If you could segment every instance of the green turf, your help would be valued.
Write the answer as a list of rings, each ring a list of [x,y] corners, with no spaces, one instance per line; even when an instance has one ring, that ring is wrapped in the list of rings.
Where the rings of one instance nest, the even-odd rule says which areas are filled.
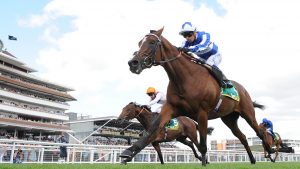
[[[101,164],[96,164],[0,164],[0,169],[189,169],[204,168],[199,164],[167,164],[163,165],[157,164],[135,164],[131,163],[127,165],[113,164]],[[279,162],[275,163],[267,162],[260,162],[252,166],[250,163],[218,163],[208,164],[205,168],[210,169],[300,169],[300,162]]]

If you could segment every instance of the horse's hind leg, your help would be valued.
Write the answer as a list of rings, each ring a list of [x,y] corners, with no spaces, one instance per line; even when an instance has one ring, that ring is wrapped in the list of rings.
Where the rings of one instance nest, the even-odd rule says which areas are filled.
[[[178,137],[176,140],[184,144],[185,145],[189,146],[192,150],[194,154],[195,157],[201,161],[202,161],[202,160],[201,156],[198,155],[193,145],[193,142],[187,140],[186,137]],[[198,144],[196,140],[195,146],[196,145]]]
[[[249,157],[252,164],[255,164],[256,161],[254,157],[248,144],[247,140],[245,136],[240,130],[237,123],[238,117],[239,119],[239,114],[235,112],[234,112],[230,114],[221,118],[224,123],[230,128],[232,132],[240,141],[244,146],[247,152]]]
[[[160,160],[161,164],[164,164],[164,162],[160,147],[159,143],[157,142],[152,142],[152,145],[155,149],[157,153]]]

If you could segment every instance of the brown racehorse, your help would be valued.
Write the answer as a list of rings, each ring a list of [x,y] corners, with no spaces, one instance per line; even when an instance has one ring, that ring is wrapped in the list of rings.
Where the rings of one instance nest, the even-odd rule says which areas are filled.
[[[177,118],[178,122],[178,129],[174,130],[160,131],[162,132],[158,134],[156,138],[152,144],[155,149],[156,150],[160,160],[161,164],[164,164],[163,157],[160,148],[159,143],[162,142],[168,142],[176,139],[178,141],[190,147],[194,153],[195,157],[201,161],[202,159],[197,153],[193,145],[193,142],[196,146],[198,144],[197,135],[197,126],[198,126],[192,119],[182,116]],[[151,112],[151,110],[146,106],[142,106],[133,102],[132,102],[130,103],[124,107],[120,115],[119,114],[118,120],[130,120],[136,118],[143,126],[147,132],[151,129],[152,121],[160,114]],[[133,157],[122,160],[123,165],[132,160]],[[213,130],[213,128],[209,128],[210,135]],[[192,141],[188,141],[187,139],[188,138]]]
[[[223,100],[217,112],[214,110],[220,99],[220,86],[206,67],[194,63],[189,55],[181,52],[166,39],[162,36],[163,28],[157,31],[153,31],[145,36],[139,43],[139,51],[135,52],[133,58],[128,62],[131,72],[139,74],[146,68],[159,65],[163,67],[168,76],[169,80],[167,91],[167,100],[161,110],[160,114],[156,120],[148,135],[140,139],[122,153],[119,157],[128,158],[135,155],[156,138],[158,133],[162,131],[166,123],[172,118],[180,116],[187,116],[198,122],[198,129],[200,137],[200,143],[196,146],[201,153],[202,159],[202,165],[206,165],[205,161],[207,149],[207,128],[208,120],[217,118],[221,118],[224,123],[230,128],[232,132],[241,142],[244,146],[248,154],[251,163],[254,164],[256,161],[251,151],[245,136],[239,129],[237,121],[240,116],[244,118],[249,125],[253,128],[259,138],[261,138],[266,146],[268,153],[272,149],[267,145],[259,130],[258,124],[256,120],[254,107],[264,107],[252,101],[248,93],[244,87],[238,83],[233,81],[233,83],[237,90],[240,98],[239,102],[233,100],[227,97],[223,97]]]
[[[267,154],[267,152],[265,147],[263,144],[264,150],[264,152],[265,158],[269,158],[272,162],[276,162],[275,161],[278,155],[279,149],[281,146],[282,148],[286,147],[283,143],[279,134],[277,133],[273,133],[276,134],[277,134],[278,140],[274,141],[273,137],[272,137],[271,133],[267,132],[267,129],[265,125],[263,124],[265,123],[260,123],[259,125],[260,129],[263,134],[263,136],[266,140],[267,144],[271,147],[275,146],[275,149],[272,149],[271,153],[275,153],[275,156],[273,160],[270,153]]]

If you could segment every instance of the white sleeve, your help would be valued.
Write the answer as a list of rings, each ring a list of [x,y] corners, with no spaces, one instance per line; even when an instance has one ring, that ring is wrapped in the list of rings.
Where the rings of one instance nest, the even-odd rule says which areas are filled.
[[[156,96],[153,100],[149,102],[149,106],[151,106],[155,104],[161,100],[162,99],[162,95],[159,91],[156,95]]]

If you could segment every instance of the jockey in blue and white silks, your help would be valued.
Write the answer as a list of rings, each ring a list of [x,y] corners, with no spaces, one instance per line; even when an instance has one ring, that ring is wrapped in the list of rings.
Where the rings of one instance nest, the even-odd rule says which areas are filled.
[[[273,123],[269,120],[267,118],[263,118],[262,123],[266,126],[267,130],[268,133],[272,134],[272,137],[275,138],[275,135],[273,131]]]
[[[218,50],[218,46],[214,43],[210,41],[210,35],[209,33],[197,31],[195,36],[195,40],[192,42],[191,42],[187,40],[183,42],[182,47],[190,49],[189,50],[189,51],[194,53],[198,56],[205,61],[205,63],[211,66],[217,66],[221,63],[222,59],[222,57],[219,51]]]
[[[221,71],[218,67],[222,60],[222,57],[218,49],[218,46],[213,42],[211,40],[210,34],[203,31],[197,31],[196,27],[190,22],[185,22],[182,26],[180,31],[179,34],[183,36],[185,40],[182,44],[180,50],[186,52],[202,63],[204,63],[211,66],[214,76],[222,88],[231,88],[232,86],[228,81]]]

